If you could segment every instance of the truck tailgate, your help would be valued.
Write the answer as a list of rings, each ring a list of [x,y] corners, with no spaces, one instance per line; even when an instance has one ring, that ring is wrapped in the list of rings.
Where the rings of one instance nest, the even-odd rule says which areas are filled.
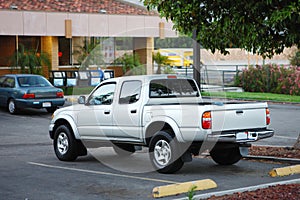
[[[242,130],[249,129],[266,128],[266,113],[267,103],[243,103],[241,104],[227,104],[220,106],[214,105],[212,111],[212,132],[216,132],[232,130]]]

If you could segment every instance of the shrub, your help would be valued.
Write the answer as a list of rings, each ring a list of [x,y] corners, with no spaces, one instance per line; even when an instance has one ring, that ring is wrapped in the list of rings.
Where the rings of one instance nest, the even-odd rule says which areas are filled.
[[[245,91],[250,92],[266,92],[282,94],[300,95],[300,71],[298,67],[292,66],[279,66],[272,64],[274,65],[251,66],[247,69],[243,70],[236,78],[236,85],[242,87]]]

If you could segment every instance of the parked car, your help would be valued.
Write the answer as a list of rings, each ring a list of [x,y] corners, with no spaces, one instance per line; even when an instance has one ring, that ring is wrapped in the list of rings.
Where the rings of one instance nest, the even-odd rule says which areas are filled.
[[[17,113],[20,109],[27,108],[35,108],[39,109],[44,108],[50,113],[53,113],[59,106],[63,106],[65,102],[63,90],[59,88],[54,87],[47,79],[42,76],[38,75],[26,74],[10,74],[6,75],[0,76],[0,106],[7,107],[9,112],[13,114]]]
[[[150,160],[154,168],[160,173],[173,173],[179,170],[185,162],[192,161],[192,155],[197,155],[208,149],[213,160],[217,163],[223,165],[235,164],[245,155],[252,142],[273,136],[274,131],[269,129],[270,119],[270,114],[267,103],[215,102],[205,102],[202,98],[195,80],[174,75],[156,75],[152,76],[131,76],[109,79],[101,82],[91,93],[88,97],[82,96],[78,99],[79,104],[63,108],[54,112],[49,128],[49,133],[53,142],[55,153],[58,159],[64,161],[70,161],[87,154],[87,149],[90,142],[95,143],[110,142],[118,155],[123,150],[130,154],[143,147],[149,147]]]

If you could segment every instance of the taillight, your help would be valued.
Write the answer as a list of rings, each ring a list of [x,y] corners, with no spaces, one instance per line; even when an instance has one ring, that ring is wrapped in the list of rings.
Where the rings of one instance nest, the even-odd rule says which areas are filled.
[[[34,99],[35,98],[35,94],[31,93],[25,93],[22,98],[25,99]]]
[[[64,93],[62,92],[57,92],[56,95],[57,98],[63,98],[64,97]]]
[[[175,75],[168,75],[167,78],[170,79],[176,79],[178,77]]]
[[[271,120],[270,115],[270,111],[267,107],[266,110],[266,125],[269,125]]]
[[[205,112],[202,114],[202,128],[205,129],[211,129],[212,127],[212,123],[211,112],[209,111]]]

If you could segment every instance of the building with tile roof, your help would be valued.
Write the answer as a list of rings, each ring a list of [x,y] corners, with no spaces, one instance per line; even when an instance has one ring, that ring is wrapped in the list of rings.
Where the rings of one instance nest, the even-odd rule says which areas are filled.
[[[8,73],[11,69],[10,57],[18,50],[21,44],[28,48],[35,49],[40,52],[44,52],[48,53],[50,57],[52,70],[58,70],[63,67],[72,67],[78,63],[78,60],[74,54],[74,50],[79,50],[81,46],[88,42],[97,42],[105,40],[104,44],[105,48],[104,56],[113,56],[106,61],[111,62],[116,55],[115,49],[118,47],[116,44],[124,45],[131,42],[132,50],[140,55],[141,62],[147,66],[147,72],[151,74],[152,62],[153,38],[158,37],[177,37],[177,33],[172,30],[172,23],[160,18],[156,11],[148,11],[145,7],[120,0],[0,0],[0,74]]]

